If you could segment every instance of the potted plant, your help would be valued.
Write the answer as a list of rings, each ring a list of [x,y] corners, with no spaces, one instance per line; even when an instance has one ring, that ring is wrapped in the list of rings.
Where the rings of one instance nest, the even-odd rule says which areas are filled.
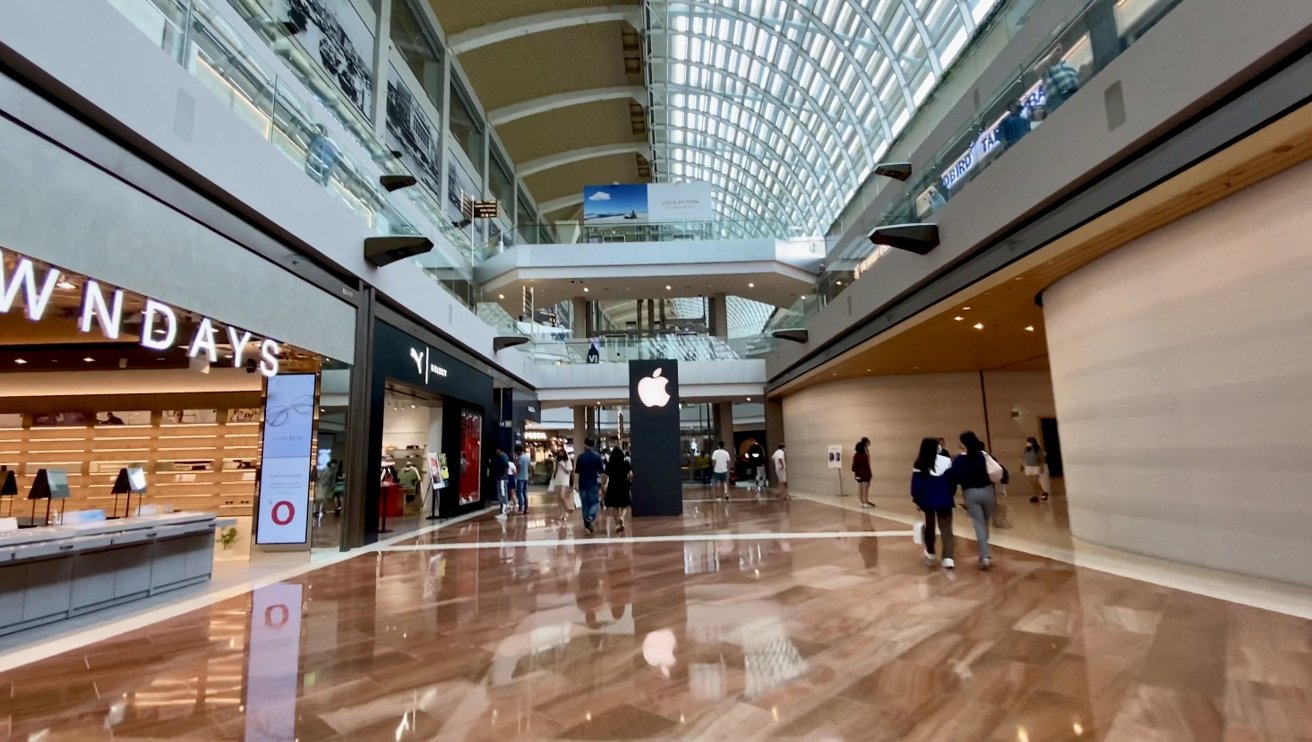
[[[219,537],[219,541],[224,550],[230,549],[232,545],[238,538],[238,533],[236,527],[229,527],[222,530]]]

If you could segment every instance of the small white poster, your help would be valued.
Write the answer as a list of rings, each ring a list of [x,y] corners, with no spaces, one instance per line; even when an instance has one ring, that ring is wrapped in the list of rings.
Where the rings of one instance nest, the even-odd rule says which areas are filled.
[[[830,445],[828,448],[828,468],[833,469],[842,469],[842,450],[841,445]]]
[[[648,221],[652,223],[697,222],[714,221],[714,211],[710,184],[706,182],[687,182],[685,183],[653,183],[647,185],[647,197]]]

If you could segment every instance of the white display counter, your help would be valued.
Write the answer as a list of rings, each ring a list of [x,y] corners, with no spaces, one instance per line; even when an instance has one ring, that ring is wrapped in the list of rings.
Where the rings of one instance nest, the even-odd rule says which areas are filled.
[[[0,533],[0,636],[54,622],[209,580],[212,572],[216,515],[208,513],[171,513],[82,524],[32,528]]]

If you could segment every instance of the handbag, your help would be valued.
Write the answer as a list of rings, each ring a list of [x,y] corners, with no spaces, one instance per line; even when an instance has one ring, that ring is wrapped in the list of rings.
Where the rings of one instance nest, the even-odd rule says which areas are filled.
[[[918,522],[913,525],[913,531],[912,536],[914,544],[920,545],[924,545],[924,529],[925,525],[924,522]]]
[[[577,510],[582,508],[581,495],[576,488],[572,493],[573,510]]]
[[[1003,483],[1007,471],[988,453],[984,451],[985,465],[989,480],[994,484],[998,484]]]
[[[1004,501],[1000,500],[997,503],[994,515],[992,519],[992,527],[999,529],[1011,529],[1013,526],[1008,517],[1009,507]]]

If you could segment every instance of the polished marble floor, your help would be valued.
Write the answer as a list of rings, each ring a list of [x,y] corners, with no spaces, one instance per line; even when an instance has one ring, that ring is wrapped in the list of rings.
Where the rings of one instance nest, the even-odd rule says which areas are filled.
[[[489,516],[461,523],[0,675],[0,738],[29,740],[166,739],[331,740],[678,739],[969,740],[1312,740],[1312,622],[1002,549],[991,572],[973,569],[974,543],[960,538],[956,572],[926,567],[904,524],[812,501],[759,501],[744,496],[730,503],[690,502],[683,519],[639,519],[622,538],[550,525],[543,507],[500,523]]]

